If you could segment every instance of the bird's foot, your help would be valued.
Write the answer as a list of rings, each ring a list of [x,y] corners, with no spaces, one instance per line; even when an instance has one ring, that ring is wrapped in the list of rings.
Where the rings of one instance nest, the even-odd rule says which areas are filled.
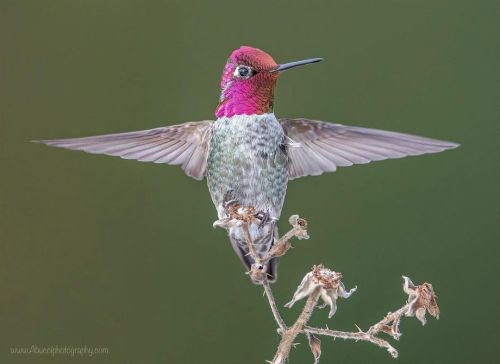
[[[267,223],[271,220],[272,220],[269,213],[267,212],[260,211],[256,213],[255,214],[255,219],[256,217],[259,221],[260,226],[259,227],[261,228]]]

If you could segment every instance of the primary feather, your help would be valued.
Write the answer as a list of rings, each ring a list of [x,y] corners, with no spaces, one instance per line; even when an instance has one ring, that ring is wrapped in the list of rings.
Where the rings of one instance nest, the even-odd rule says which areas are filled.
[[[113,156],[118,156],[124,159],[134,159],[139,161],[180,165],[187,175],[199,180],[203,179],[206,174],[206,160],[207,144],[213,121],[201,121],[199,122],[188,122],[183,124],[138,131],[68,139],[40,140],[39,142],[52,146],[83,151],[95,154],[103,154]]]
[[[450,149],[456,148],[458,144],[450,142],[427,138],[413,135],[375,129],[356,127],[305,119],[279,119],[286,135],[299,145],[288,149],[290,162],[289,167],[289,180],[310,175],[319,175],[325,172],[333,172],[339,167],[350,166],[354,164],[363,164],[375,161],[429,153],[435,153]]]

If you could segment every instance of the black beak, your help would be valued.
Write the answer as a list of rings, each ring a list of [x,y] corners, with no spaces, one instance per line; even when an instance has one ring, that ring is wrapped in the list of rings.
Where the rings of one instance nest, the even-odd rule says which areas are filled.
[[[324,59],[321,58],[311,58],[313,59],[309,59],[298,61],[292,62],[279,65],[276,69],[275,69],[269,72],[273,73],[276,72],[280,72],[299,66],[320,62]]]

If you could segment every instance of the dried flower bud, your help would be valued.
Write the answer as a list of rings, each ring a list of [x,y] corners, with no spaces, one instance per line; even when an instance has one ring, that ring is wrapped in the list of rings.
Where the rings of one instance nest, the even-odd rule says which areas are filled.
[[[307,273],[295,292],[291,301],[286,304],[285,307],[291,308],[295,302],[311,294],[316,288],[320,287],[320,296],[324,303],[321,307],[329,306],[330,310],[328,316],[330,319],[335,313],[337,308],[336,303],[339,296],[343,298],[348,298],[356,291],[357,286],[347,292],[341,280],[342,274],[338,273],[326,268],[322,265],[318,265],[313,267],[311,272]]]
[[[253,206],[243,206],[237,203],[233,203],[228,205],[225,209],[227,216],[214,222],[213,225],[214,228],[219,227],[227,229],[240,226],[244,223],[260,225],[261,221],[257,216],[258,214]]]
[[[291,248],[291,243],[288,241],[285,242],[280,244],[274,245],[272,247],[269,251],[268,253],[268,257],[279,257],[285,255],[287,251]]]
[[[254,283],[259,284],[261,284],[263,280],[268,278],[267,276],[266,269],[264,269],[264,265],[260,263],[253,263],[249,271],[247,272]]]
[[[408,294],[408,309],[405,315],[409,317],[415,316],[424,326],[426,322],[425,314],[429,311],[429,314],[439,320],[439,308],[436,301],[436,296],[434,292],[433,287],[430,283],[424,283],[418,286],[414,285],[410,278],[403,276],[404,282],[403,288],[404,292]]]
[[[289,223],[292,225],[295,230],[294,235],[300,240],[305,239],[309,239],[309,236],[307,232],[307,222],[306,220],[299,217],[299,215],[292,215],[289,219]]]
[[[213,224],[213,228],[219,227],[225,229],[229,229],[233,227],[241,226],[244,223],[240,220],[227,218],[221,218],[223,219],[216,220]]]

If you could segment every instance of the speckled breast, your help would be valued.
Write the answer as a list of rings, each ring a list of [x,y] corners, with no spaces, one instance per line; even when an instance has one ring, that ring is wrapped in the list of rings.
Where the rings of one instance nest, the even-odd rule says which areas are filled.
[[[231,193],[238,202],[246,206],[253,206],[259,211],[266,212],[273,218],[279,218],[283,204],[288,180],[288,160],[286,149],[283,145],[284,132],[280,124],[272,113],[262,115],[240,115],[229,118],[220,118],[213,125],[211,141],[209,145],[207,167],[207,178],[209,190],[214,204],[218,210],[219,218],[223,218],[222,202],[227,193]]]

